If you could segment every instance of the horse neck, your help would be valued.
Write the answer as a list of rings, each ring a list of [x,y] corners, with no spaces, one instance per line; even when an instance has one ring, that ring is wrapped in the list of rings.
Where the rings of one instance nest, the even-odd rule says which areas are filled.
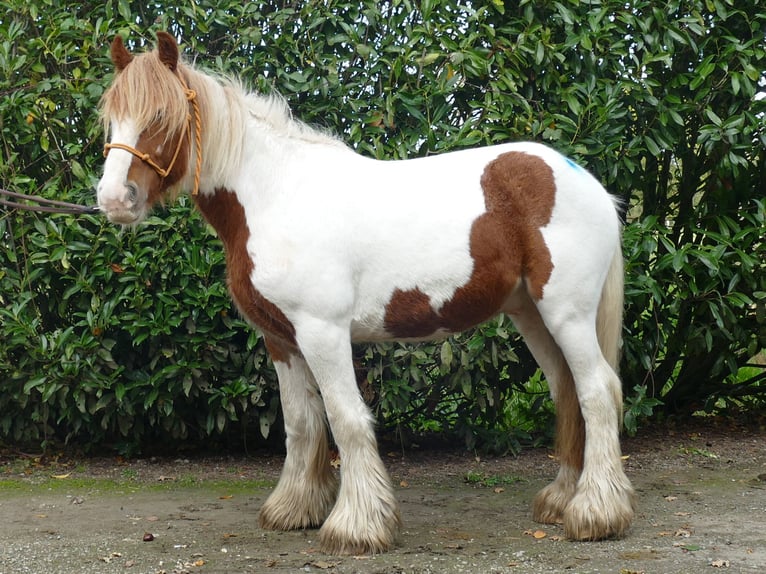
[[[285,101],[277,96],[265,96],[247,92],[239,86],[190,70],[190,86],[197,91],[202,113],[203,163],[200,188],[202,192],[212,192],[220,188],[234,190],[238,193],[251,193],[256,189],[267,195],[270,188],[279,187],[278,180],[290,171],[308,167],[305,163],[327,151],[334,153],[354,153],[340,141],[293,119]]]

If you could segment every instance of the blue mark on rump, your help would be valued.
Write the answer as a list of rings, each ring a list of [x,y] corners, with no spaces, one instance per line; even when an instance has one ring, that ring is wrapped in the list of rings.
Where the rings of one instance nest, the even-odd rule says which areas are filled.
[[[567,157],[565,157],[566,160],[569,165],[574,169],[582,171],[583,169],[582,167],[571,159]]]

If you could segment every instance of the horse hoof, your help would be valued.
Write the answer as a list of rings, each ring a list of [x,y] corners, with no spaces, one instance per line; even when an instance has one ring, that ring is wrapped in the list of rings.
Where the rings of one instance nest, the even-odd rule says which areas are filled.
[[[561,488],[557,482],[553,482],[538,492],[533,503],[533,520],[540,523],[547,524],[558,524],[562,523],[565,509],[574,495],[574,488],[567,489]]]
[[[630,527],[634,514],[634,497],[632,489],[628,489],[613,496],[608,500],[600,500],[599,504],[595,504],[583,494],[576,495],[564,511],[563,519],[565,535],[572,540],[592,541],[624,537]]]
[[[331,515],[319,531],[320,550],[331,555],[367,555],[383,553],[391,549],[395,545],[401,523],[399,512],[396,508],[392,514],[383,520],[374,520],[369,522],[359,521],[354,526],[347,521],[334,520]]]
[[[259,523],[262,529],[284,531],[320,527],[332,510],[337,494],[337,483],[334,479],[325,481],[320,487],[306,488],[302,492],[294,489],[278,487],[264,503],[259,514]]]
[[[396,540],[396,532],[387,532],[380,535],[354,536],[347,538],[345,534],[335,532],[331,532],[323,527],[319,533],[320,548],[322,552],[331,555],[354,555],[358,556],[378,554],[386,552],[394,547]]]

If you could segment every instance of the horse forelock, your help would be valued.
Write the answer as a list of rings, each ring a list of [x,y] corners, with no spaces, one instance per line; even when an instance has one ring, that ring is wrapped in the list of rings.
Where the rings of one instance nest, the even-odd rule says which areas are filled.
[[[105,133],[108,133],[111,122],[129,120],[135,123],[137,131],[142,132],[150,128],[159,132],[164,132],[167,139],[182,131],[187,121],[189,110],[189,103],[181,83],[174,73],[160,61],[157,50],[136,56],[122,71],[117,73],[111,85],[103,95],[100,106],[100,111]],[[179,63],[177,74],[188,74],[188,68]]]

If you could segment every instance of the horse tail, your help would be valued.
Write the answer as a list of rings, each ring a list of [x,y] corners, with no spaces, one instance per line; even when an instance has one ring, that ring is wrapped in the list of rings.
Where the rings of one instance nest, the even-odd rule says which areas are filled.
[[[622,250],[619,244],[612,258],[605,282],[603,286],[598,308],[596,325],[598,341],[603,355],[616,374],[619,375],[619,362],[621,357],[624,297],[624,266]],[[611,391],[614,402],[620,414],[620,424],[622,424],[622,391],[621,384],[619,377],[615,378],[616,384],[612,385]]]

